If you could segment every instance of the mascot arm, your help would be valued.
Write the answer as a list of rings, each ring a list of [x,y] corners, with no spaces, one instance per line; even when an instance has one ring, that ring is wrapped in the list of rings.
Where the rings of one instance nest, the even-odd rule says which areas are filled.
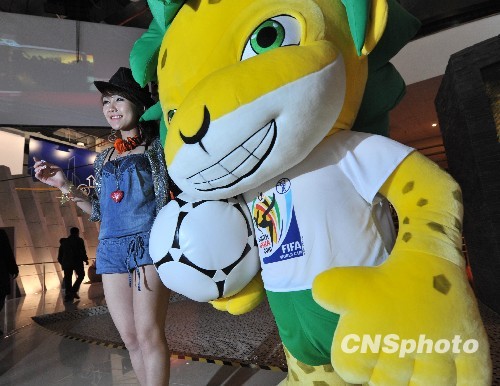
[[[317,276],[313,284],[313,296],[321,306],[341,315],[332,345],[332,365],[347,382],[375,385],[489,385],[491,381],[491,364],[487,339],[475,299],[466,277],[461,249],[461,227],[462,211],[461,192],[458,184],[435,164],[415,151],[402,162],[380,189],[380,193],[387,197],[397,211],[400,226],[396,244],[386,262],[376,267],[351,267],[333,268]],[[362,338],[370,339],[375,344],[362,347]]]
[[[259,305],[264,298],[264,289],[261,274],[259,272],[241,291],[234,295],[226,298],[221,298],[208,302],[215,308],[220,311],[225,311],[233,315],[240,315],[249,312]]]

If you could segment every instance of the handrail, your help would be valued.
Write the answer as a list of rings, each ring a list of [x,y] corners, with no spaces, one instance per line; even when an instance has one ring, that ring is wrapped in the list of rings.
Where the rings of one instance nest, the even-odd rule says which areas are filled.
[[[48,264],[55,263],[59,264],[60,263],[56,260],[54,261],[39,262],[33,263],[21,263],[17,265],[20,266],[27,266],[43,264]],[[93,258],[88,258],[89,262],[91,261],[95,261],[97,259]]]
[[[23,266],[30,266],[44,264],[50,264],[55,263],[59,264],[60,263],[56,260],[54,261],[39,262],[35,263],[22,263],[18,264],[18,267]]]

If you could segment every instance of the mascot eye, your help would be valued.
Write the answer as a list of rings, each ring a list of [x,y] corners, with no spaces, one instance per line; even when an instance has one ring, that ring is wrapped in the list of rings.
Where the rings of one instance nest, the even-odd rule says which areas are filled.
[[[174,115],[176,111],[176,109],[172,110],[169,110],[167,114],[167,123],[170,124],[171,120],[172,120]]]
[[[273,49],[285,46],[300,44],[300,40],[301,32],[300,25],[296,19],[290,16],[283,15],[272,18],[265,21],[254,30],[248,39],[243,52],[241,60],[244,60],[249,58],[266,52]]]

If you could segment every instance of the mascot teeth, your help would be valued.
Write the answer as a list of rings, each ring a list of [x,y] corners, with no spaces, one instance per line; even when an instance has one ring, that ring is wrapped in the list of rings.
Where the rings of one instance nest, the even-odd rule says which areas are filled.
[[[241,179],[250,175],[258,168],[270,152],[275,142],[277,130],[275,121],[273,120],[254,134],[243,143],[224,157],[219,161],[211,166],[189,177],[188,180],[200,191],[206,191],[229,187],[241,180]]]

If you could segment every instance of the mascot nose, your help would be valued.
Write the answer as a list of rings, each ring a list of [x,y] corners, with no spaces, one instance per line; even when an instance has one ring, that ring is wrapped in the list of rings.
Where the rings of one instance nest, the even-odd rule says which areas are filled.
[[[203,144],[202,140],[208,131],[210,124],[210,114],[208,108],[204,105],[204,114],[203,121],[200,127],[196,133],[192,136],[185,136],[181,131],[180,134],[181,138],[185,144],[199,144],[202,149],[208,154],[208,153]]]

